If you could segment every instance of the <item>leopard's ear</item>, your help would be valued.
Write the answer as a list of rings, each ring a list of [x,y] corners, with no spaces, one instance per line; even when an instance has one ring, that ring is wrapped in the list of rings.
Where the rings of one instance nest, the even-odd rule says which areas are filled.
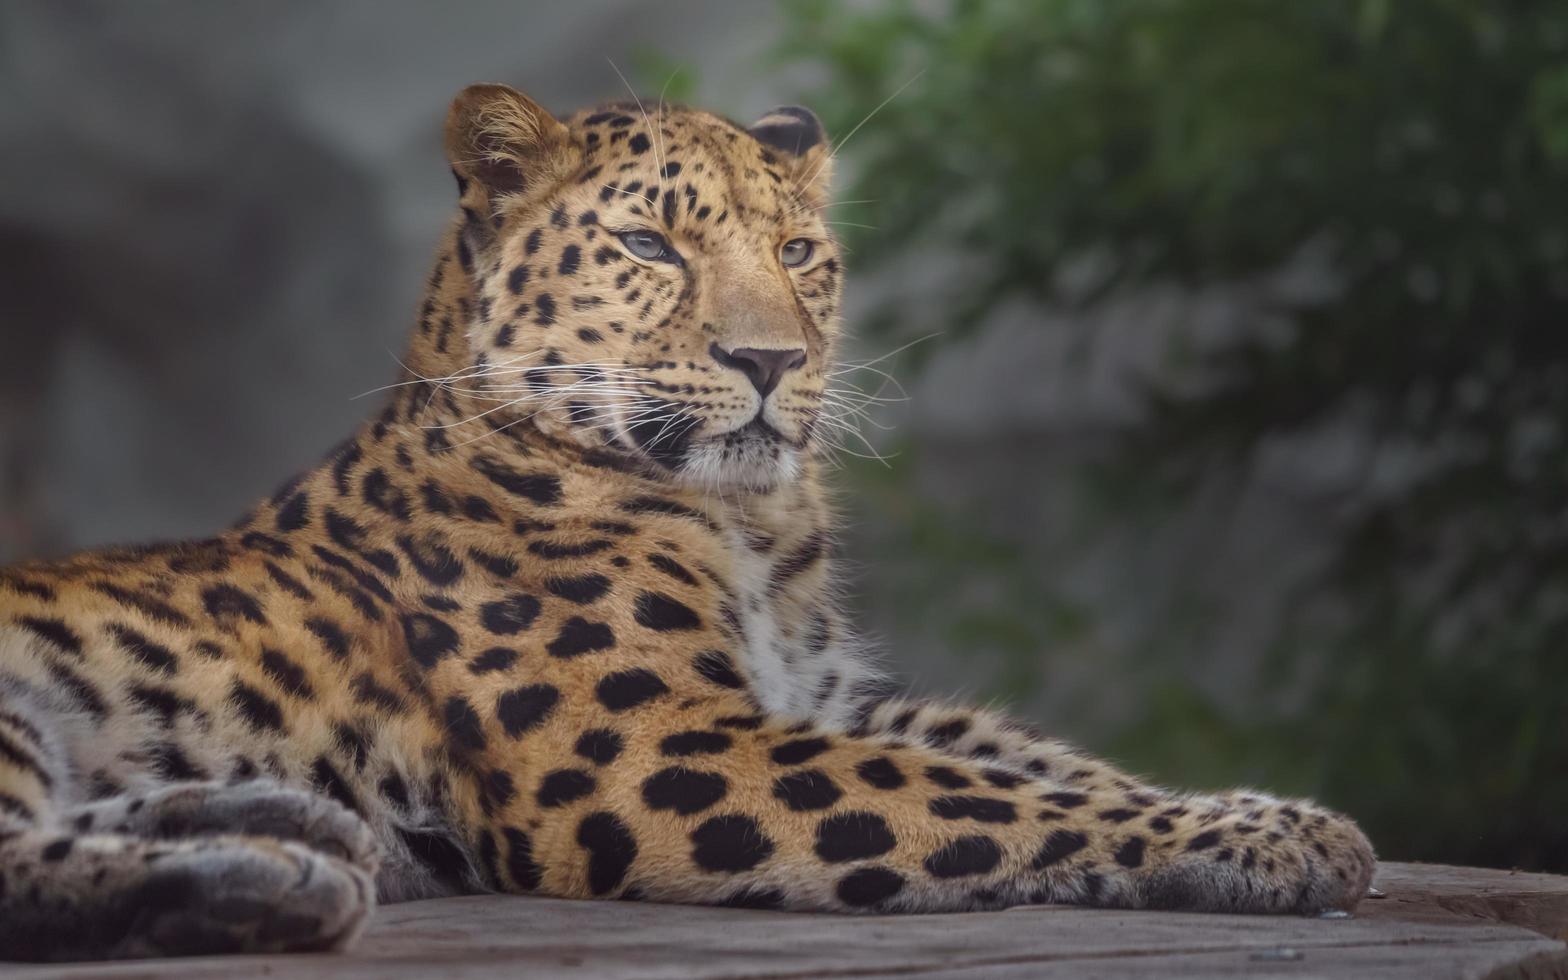
[[[526,192],[555,185],[568,177],[581,163],[583,153],[573,140],[567,127],[534,101],[508,86],[497,84],[475,84],[458,93],[450,108],[446,122],[445,143],[448,159],[459,181],[475,180],[489,190],[500,194]]]
[[[784,159],[787,175],[799,185],[803,193],[825,200],[828,194],[832,175],[832,149],[827,140],[824,128],[816,114],[804,107],[791,105],[774,108],[747,129],[757,141]]]

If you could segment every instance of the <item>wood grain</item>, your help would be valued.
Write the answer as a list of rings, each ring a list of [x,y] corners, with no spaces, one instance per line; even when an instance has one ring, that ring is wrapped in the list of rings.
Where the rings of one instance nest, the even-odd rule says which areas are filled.
[[[2,978],[309,978],[547,977],[658,978],[950,977],[955,978],[1275,977],[1462,978],[1568,978],[1568,877],[1429,865],[1384,864],[1377,883],[1388,897],[1366,901],[1353,919],[1315,919],[1107,911],[1040,905],[990,913],[894,917],[849,917],[497,896],[471,897],[385,906],[353,952],[345,955],[174,960],[54,967],[0,967]]]

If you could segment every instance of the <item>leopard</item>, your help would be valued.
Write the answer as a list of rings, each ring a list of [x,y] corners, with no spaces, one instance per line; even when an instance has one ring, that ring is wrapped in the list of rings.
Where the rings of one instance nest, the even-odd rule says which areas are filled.
[[[394,385],[353,435],[216,536],[22,562],[0,572],[0,959],[43,961],[346,950],[380,904],[483,892],[812,912],[887,914],[980,911],[1030,904],[1239,913],[1344,914],[1369,893],[1375,852],[1353,820],[1316,803],[1242,788],[1211,793],[1167,790],[993,709],[908,694],[851,623],[832,486],[833,380],[841,366],[844,253],[827,219],[835,152],[812,111],[784,105],[747,127],[705,110],[632,98],[560,116],[504,84],[466,87],[449,108],[443,143],[458,194]]]

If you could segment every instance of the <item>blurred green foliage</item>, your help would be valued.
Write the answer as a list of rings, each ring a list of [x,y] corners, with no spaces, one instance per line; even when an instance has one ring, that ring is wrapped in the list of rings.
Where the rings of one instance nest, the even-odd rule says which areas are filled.
[[[1320,795],[1362,818],[1386,856],[1568,870],[1568,228],[1568,5],[1558,0],[972,0],[854,4],[793,2],[785,56],[825,72],[811,102],[845,142],[840,160],[876,231],[842,227],[861,270],[932,248],[961,256],[966,272],[935,306],[887,300],[871,320],[890,345],[941,324],[951,337],[985,330],[1005,303],[1069,311],[1142,289],[1254,283],[1288,269],[1305,269],[1320,288],[1272,293],[1257,318],[1273,325],[1188,354],[1180,382],[1148,384],[1142,414],[1097,485],[1141,488],[1111,501],[1133,520],[1219,479],[1246,480],[1266,446],[1328,434],[1358,449],[1368,476],[1336,492],[1333,563],[1290,607],[1271,656],[1269,711],[1219,706],[1180,682],[1161,692],[1114,745],[1129,762],[1173,782],[1219,783],[1247,778]],[[1036,657],[1006,617],[970,623],[970,629]],[[928,557],[963,563],[965,542],[940,520]],[[1027,595],[1013,595],[1014,623],[1036,614]],[[859,130],[866,112],[915,79]]]

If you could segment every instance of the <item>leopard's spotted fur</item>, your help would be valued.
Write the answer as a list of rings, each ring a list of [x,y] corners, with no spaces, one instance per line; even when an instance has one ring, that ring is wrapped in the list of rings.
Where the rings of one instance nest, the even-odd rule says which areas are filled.
[[[612,105],[559,121],[511,89],[477,85],[454,103],[447,134],[463,210],[443,247],[408,355],[409,372],[386,408],[315,470],[283,486],[234,529],[204,542],[104,551],[0,574],[0,957],[46,959],[337,947],[351,938],[375,901],[493,889],[573,896],[854,911],[974,910],[1027,902],[1270,912],[1351,908],[1367,889],[1373,853],[1351,821],[1315,806],[1244,792],[1205,796],[1162,791],[985,711],[892,699],[834,602],[830,513],[817,476],[825,375],[833,364],[842,269],[822,215],[830,158],[818,123],[805,109],[780,109],[749,130],[698,110]],[[638,229],[662,235],[668,255],[621,237]],[[781,246],[809,241],[806,261],[785,266]]]

